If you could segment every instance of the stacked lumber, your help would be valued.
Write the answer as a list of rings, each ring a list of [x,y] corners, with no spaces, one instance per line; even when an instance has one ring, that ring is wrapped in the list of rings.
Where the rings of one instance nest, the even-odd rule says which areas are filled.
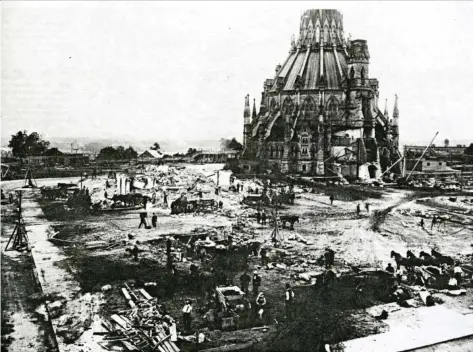
[[[179,352],[179,348],[171,340],[171,333],[169,333],[167,324],[157,305],[157,300],[150,295],[145,289],[132,290],[127,284],[120,290],[131,309],[117,312],[117,314],[111,315],[108,321],[103,321],[102,324],[106,330],[105,334],[110,335],[103,341],[114,344],[117,343],[122,345],[126,350],[130,351],[149,352],[153,351],[162,352]]]

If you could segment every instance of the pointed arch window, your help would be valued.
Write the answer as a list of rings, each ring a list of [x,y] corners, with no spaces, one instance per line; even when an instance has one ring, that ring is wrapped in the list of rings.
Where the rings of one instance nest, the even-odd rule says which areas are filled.
[[[328,108],[328,112],[330,119],[336,119],[338,115],[338,103],[334,99],[329,103]]]
[[[294,108],[294,104],[291,98],[290,97],[286,97],[283,103],[283,113],[288,114],[288,115],[293,113]]]
[[[311,118],[316,116],[316,104],[314,99],[310,96],[308,96],[304,101],[301,108],[302,108],[303,116],[306,118]]]
[[[275,110],[276,106],[276,102],[273,97],[270,102],[270,112],[273,112]]]

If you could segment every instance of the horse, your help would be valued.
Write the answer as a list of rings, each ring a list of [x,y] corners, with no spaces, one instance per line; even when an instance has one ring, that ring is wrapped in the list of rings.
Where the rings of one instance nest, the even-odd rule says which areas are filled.
[[[411,265],[416,266],[420,266],[424,265],[424,260],[420,258],[419,258],[410,250],[408,250],[406,254],[409,261]]]
[[[419,255],[420,258],[431,259],[432,259],[432,256],[426,252],[425,251],[421,251]]]
[[[396,264],[398,269],[399,269],[401,265],[407,267],[411,266],[411,264],[407,258],[402,257],[402,255],[401,254],[396,252],[393,249],[391,252],[391,258],[395,258]]]
[[[282,223],[282,227],[285,228],[286,221],[287,223],[288,221],[290,225],[290,229],[293,230],[294,228],[294,224],[295,222],[299,222],[299,216],[293,215],[284,215],[279,217]]]
[[[438,266],[442,263],[439,260],[433,257],[429,254],[423,251],[421,251],[419,255],[420,258],[423,259],[424,265],[429,265]]]
[[[434,257],[442,263],[444,263],[448,265],[454,265],[454,260],[452,257],[443,255],[439,252],[434,249],[432,249],[431,252],[432,256]]]

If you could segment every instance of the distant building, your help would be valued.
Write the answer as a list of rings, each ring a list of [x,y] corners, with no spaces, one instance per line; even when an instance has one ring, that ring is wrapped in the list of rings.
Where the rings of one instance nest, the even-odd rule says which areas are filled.
[[[298,173],[327,176],[341,173],[345,176],[376,177],[400,158],[398,121],[399,117],[398,100],[396,95],[392,119],[388,115],[387,106],[384,113],[378,108],[378,80],[369,76],[369,63],[370,57],[366,40],[345,40],[342,15],[338,10],[315,9],[305,11],[301,18],[299,39],[292,38],[289,54],[282,65],[277,65],[274,77],[264,81],[260,109],[257,113],[254,99],[251,112],[249,95],[245,97],[244,120],[244,150],[238,165],[243,172],[256,173],[271,170],[286,173]],[[391,170],[400,173],[399,163]]]
[[[238,159],[240,152],[233,150],[197,150],[192,156],[192,161],[199,163],[223,163],[232,162],[230,161]]]
[[[422,156],[422,159],[416,167],[415,172],[445,172],[449,171],[451,172],[462,167],[462,165],[470,163],[471,158],[465,154],[466,149],[467,147],[463,145],[451,146],[434,146],[429,147],[423,156],[422,155],[427,146],[411,145],[406,145],[404,148],[404,155],[406,159],[406,173],[412,171],[416,162]]]
[[[0,148],[1,154],[1,159],[3,160],[7,158],[11,158],[13,157],[12,148],[6,147],[2,147]]]
[[[159,161],[163,158],[163,154],[159,151],[149,149],[139,155],[139,159],[142,161],[154,161],[158,162]]]
[[[458,172],[447,165],[447,161],[435,160],[430,160],[424,159],[418,162],[418,163],[414,170],[414,167],[417,162],[417,159],[410,159],[406,161],[406,171],[409,172],[413,170],[417,172],[427,173],[448,172]]]

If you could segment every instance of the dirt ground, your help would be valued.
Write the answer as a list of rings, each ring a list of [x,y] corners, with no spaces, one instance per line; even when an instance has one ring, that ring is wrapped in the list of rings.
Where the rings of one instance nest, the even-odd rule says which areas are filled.
[[[298,215],[300,219],[293,230],[279,228],[283,243],[279,248],[269,247],[268,257],[274,268],[261,267],[261,258],[250,255],[248,259],[237,249],[219,256],[211,253],[204,260],[184,255],[185,261],[175,261],[178,277],[170,277],[166,269],[165,236],[173,236],[173,253],[185,253],[189,235],[209,235],[215,240],[225,240],[228,234],[232,234],[235,244],[249,240],[257,240],[268,244],[274,226],[257,224],[253,208],[240,204],[245,192],[224,191],[213,197],[223,202],[223,209],[207,213],[171,215],[170,210],[159,201],[155,206],[146,208],[149,214],[156,213],[158,217],[157,229],[138,229],[140,210],[107,212],[94,215],[76,216],[62,210],[64,201],[50,201],[42,199],[39,192],[34,193],[34,200],[42,213],[28,219],[27,227],[35,228],[36,224],[47,225],[48,236],[54,236],[54,244],[62,258],[58,266],[69,273],[80,289],[75,299],[86,294],[101,298],[96,318],[106,318],[112,313],[128,307],[119,289],[126,283],[133,287],[144,287],[164,305],[169,314],[178,320],[178,331],[180,327],[181,310],[187,298],[193,299],[195,306],[193,329],[202,329],[206,302],[205,292],[193,286],[190,268],[191,263],[195,263],[204,271],[212,271],[219,284],[239,284],[239,277],[245,268],[251,272],[257,269],[262,277],[261,289],[267,298],[272,324],[285,322],[284,295],[286,282],[295,286],[296,302],[302,310],[310,294],[305,286],[311,284],[299,274],[308,273],[313,276],[323,273],[324,269],[316,264],[327,246],[335,251],[335,269],[341,274],[365,269],[382,270],[393,261],[390,257],[391,249],[404,254],[409,249],[416,253],[434,248],[463,262],[471,262],[473,226],[473,206],[472,195],[456,196],[455,202],[447,195],[432,197],[413,191],[346,186],[335,188],[296,186],[295,205],[283,205],[278,214]],[[355,337],[382,331],[384,327],[359,308],[347,306],[350,316],[355,317],[352,325],[358,327]],[[96,180],[87,180],[82,183],[97,197],[101,197],[105,189],[106,177],[100,177]],[[462,312],[469,307],[469,298],[445,298],[445,305]],[[448,218],[442,225],[431,228],[431,218],[435,214]],[[138,261],[134,261],[129,251],[136,244],[140,251]],[[226,332],[224,337],[230,342],[237,332]],[[369,300],[369,305],[382,303],[377,296]],[[236,180],[246,186],[255,184],[252,180]],[[112,289],[101,295],[101,287],[111,285]],[[94,241],[103,241],[96,249],[89,245]],[[425,222],[424,230],[418,225],[422,217]],[[2,257],[2,279],[5,261],[9,258]],[[353,291],[355,283],[343,286]],[[359,203],[362,212],[357,216],[356,207]],[[330,205],[330,194],[335,196],[334,204]],[[36,327],[40,322],[30,319]],[[224,343],[220,337],[215,344]],[[152,286],[143,286],[147,283],[157,283]],[[193,166],[193,172],[199,172],[198,168]],[[171,200],[179,195],[170,194]],[[10,187],[6,181],[2,187]],[[266,208],[270,214],[274,209]],[[8,272],[17,270],[13,266]]]
[[[15,251],[3,251],[13,228],[9,226],[2,226],[2,236],[0,244],[2,248],[1,268],[2,290],[2,351],[25,351],[38,352],[57,351],[54,332],[45,312],[44,301],[40,287],[34,275],[34,264],[29,253],[19,253]]]

